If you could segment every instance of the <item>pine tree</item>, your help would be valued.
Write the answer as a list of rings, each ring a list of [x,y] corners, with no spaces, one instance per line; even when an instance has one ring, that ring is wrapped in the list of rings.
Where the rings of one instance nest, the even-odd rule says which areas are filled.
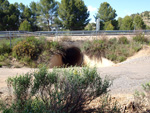
[[[83,30],[85,26],[89,23],[90,19],[87,18],[89,18],[89,14],[88,10],[86,6],[82,0],[61,0],[61,3],[59,4],[59,8],[58,12],[59,16],[61,19],[63,26],[64,27],[67,29],[72,30]]]
[[[19,30],[26,31],[31,31],[31,27],[30,23],[26,20],[24,20],[20,25]]]
[[[50,31],[51,29],[51,27],[54,21],[57,17],[57,13],[58,5],[56,1],[54,0],[40,0],[40,3],[37,4],[37,15],[38,13],[37,19],[39,23],[39,26],[45,28],[46,28],[46,30]]]
[[[98,12],[97,16],[95,16],[99,18],[103,21],[106,22],[112,20],[114,20],[117,15],[116,12],[116,10],[115,10],[111,7],[109,3],[105,2],[101,4],[99,9]]]

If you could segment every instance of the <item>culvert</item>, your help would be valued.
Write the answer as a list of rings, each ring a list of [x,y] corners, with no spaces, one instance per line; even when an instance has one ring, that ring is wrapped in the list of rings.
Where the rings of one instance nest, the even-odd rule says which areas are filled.
[[[53,57],[51,59],[50,64],[51,62],[50,66],[51,68],[56,67],[61,67],[76,66],[81,66],[83,62],[83,54],[82,54],[80,49],[77,47],[68,47],[64,49],[63,54],[57,54],[53,55]]]

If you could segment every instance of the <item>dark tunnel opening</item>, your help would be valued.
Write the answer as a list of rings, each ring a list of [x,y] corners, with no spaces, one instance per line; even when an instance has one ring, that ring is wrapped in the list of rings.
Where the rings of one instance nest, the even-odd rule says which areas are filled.
[[[83,61],[83,54],[82,54],[80,49],[77,47],[69,47],[64,50],[62,56],[61,54],[57,55],[59,54],[53,56],[53,58],[51,60],[51,67],[50,65],[51,69],[53,67],[62,67],[77,66],[81,66]]]
[[[75,47],[69,47],[71,48],[67,48],[65,51],[65,53],[63,57],[62,58],[62,63],[63,61],[64,65],[69,66],[73,66],[77,65],[78,66],[82,64],[83,59],[83,55],[80,50],[79,48]]]

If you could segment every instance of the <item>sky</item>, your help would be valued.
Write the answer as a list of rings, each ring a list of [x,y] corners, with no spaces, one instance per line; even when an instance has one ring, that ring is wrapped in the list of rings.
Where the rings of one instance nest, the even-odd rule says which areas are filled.
[[[150,11],[150,0],[83,0],[86,6],[87,6],[90,13],[90,17],[88,17],[92,20],[89,22],[95,22],[94,16],[92,15],[96,15],[97,11],[98,13],[98,8],[99,8],[101,3],[106,2],[108,2],[113,9],[115,9],[118,16],[117,15],[116,20],[118,17],[122,17],[122,18],[126,16],[127,15],[135,14],[137,13],[141,13],[145,11]],[[29,5],[32,1],[37,2],[41,1],[39,0],[7,0],[11,3],[15,3],[16,2],[21,3],[21,2],[26,5]],[[60,2],[62,1],[60,0],[55,0]]]

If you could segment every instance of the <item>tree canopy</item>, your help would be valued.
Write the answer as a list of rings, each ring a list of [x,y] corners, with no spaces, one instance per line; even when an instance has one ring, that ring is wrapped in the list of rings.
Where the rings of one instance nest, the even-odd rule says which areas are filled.
[[[92,31],[90,30],[95,30],[96,28],[96,24],[94,23],[90,23],[86,25],[85,30]]]
[[[48,31],[57,29],[58,27],[62,30],[95,30],[95,23],[93,24],[88,24],[90,20],[89,17],[89,12],[87,6],[85,5],[83,0],[61,0],[61,2],[60,3],[55,0],[40,0],[40,2],[31,2],[29,6],[22,3],[18,3],[10,4],[8,0],[0,0],[0,31],[15,30],[23,29],[22,26],[27,26],[25,25],[30,24],[30,31],[44,30],[48,30]],[[95,19],[100,18],[100,30],[132,30],[135,28],[136,30],[143,29],[150,29],[149,19],[150,15],[150,11],[146,11],[141,13],[133,14],[130,16],[125,16],[124,18],[120,18],[120,16],[116,21],[115,17],[117,16],[116,11],[116,10],[112,8],[110,4],[106,2],[102,2],[104,3],[101,3],[97,13],[95,16]]]
[[[31,27],[30,23],[26,20],[24,20],[20,25],[19,30],[26,31],[31,31]]]
[[[104,29],[107,30],[114,30],[114,26],[112,25],[111,21],[107,21],[109,22],[105,22]]]
[[[145,26],[143,19],[138,15],[137,14],[134,18],[134,19],[133,23],[136,30],[145,29],[146,28],[146,24]]]
[[[0,0],[0,30],[17,30],[19,26],[19,13],[20,13],[18,9],[16,8],[14,4],[10,4],[7,0]]]
[[[51,25],[52,25],[54,21],[57,16],[58,3],[54,0],[40,0],[40,1],[37,5],[37,14],[38,12],[37,21],[39,22],[39,26],[42,27],[46,27],[45,31],[46,30],[50,31],[51,27]]]
[[[101,3],[99,10],[98,8],[98,12],[97,17],[99,18],[105,22],[112,20],[114,20],[117,15],[116,12],[116,10],[111,7],[109,3],[105,2]]]
[[[85,26],[89,23],[90,19],[87,18],[89,18],[89,14],[88,10],[86,6],[82,0],[61,0],[61,4],[60,2],[59,7],[58,13],[63,25],[63,27],[67,28],[65,29],[74,30],[83,30]]]
[[[125,16],[122,21],[122,23],[120,29],[123,30],[133,30],[133,21],[132,17],[128,16]]]

